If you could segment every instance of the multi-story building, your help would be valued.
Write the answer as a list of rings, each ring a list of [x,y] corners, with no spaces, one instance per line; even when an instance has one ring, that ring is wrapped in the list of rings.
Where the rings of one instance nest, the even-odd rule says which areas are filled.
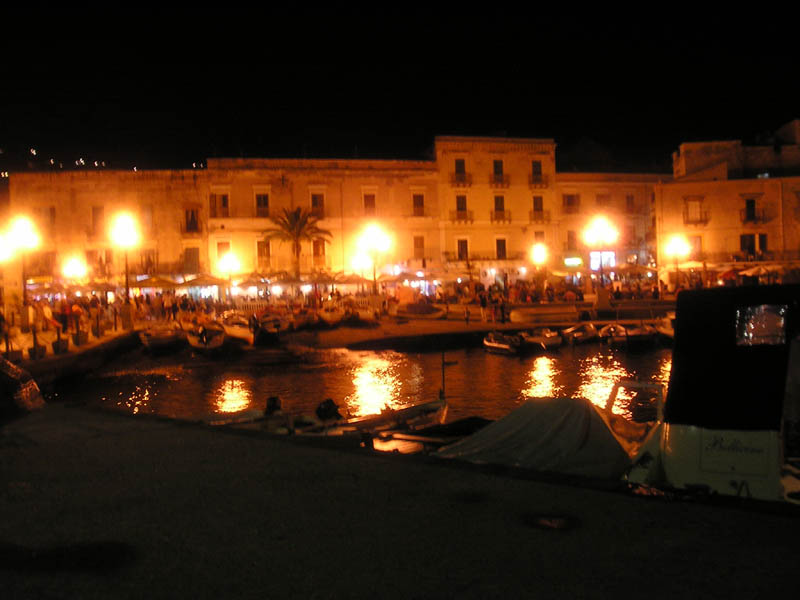
[[[673,259],[666,255],[665,244],[674,236],[683,236],[691,248],[689,259],[705,263],[707,270],[714,267],[723,268],[737,262],[780,261],[800,260],[800,120],[795,120],[778,130],[770,146],[743,146],[740,141],[708,142],[682,144],[673,157],[674,180],[656,185],[653,215],[653,225],[659,244],[657,251],[659,265],[668,266]]]
[[[9,215],[25,213],[34,218],[42,238],[40,247],[26,256],[26,277],[58,278],[62,262],[74,255],[86,260],[92,278],[120,281],[126,257],[107,238],[107,223],[115,212],[125,210],[137,216],[144,238],[139,248],[128,252],[131,273],[185,276],[203,272],[220,275],[218,262],[229,251],[239,258],[242,273],[292,271],[291,245],[266,238],[265,233],[284,209],[304,208],[319,217],[319,226],[331,232],[330,242],[314,241],[301,245],[300,273],[352,271],[358,237],[368,223],[377,222],[391,235],[394,244],[380,259],[381,270],[424,271],[433,278],[472,274],[487,283],[524,277],[534,243],[546,244],[551,268],[590,263],[590,251],[610,253],[612,262],[649,262],[654,239],[651,228],[651,205],[654,189],[669,176],[645,174],[556,173],[553,139],[437,137],[434,160],[209,159],[205,169],[146,171],[92,170],[12,173],[9,179]],[[581,235],[591,217],[603,212],[619,230],[619,241],[609,248],[588,248]],[[21,292],[19,266],[13,261],[7,265],[6,299]]]

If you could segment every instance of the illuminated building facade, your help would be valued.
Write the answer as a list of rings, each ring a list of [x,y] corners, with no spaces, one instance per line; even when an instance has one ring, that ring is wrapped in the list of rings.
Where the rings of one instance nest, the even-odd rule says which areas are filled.
[[[657,249],[659,264],[668,262],[663,244],[674,236],[684,236],[690,247],[688,259],[712,265],[734,265],[738,263],[781,263],[800,260],[800,120],[795,120],[779,129],[766,145],[745,146],[739,141],[684,143],[673,156],[674,181],[656,185],[652,218],[654,231],[660,242]]]
[[[319,226],[332,232],[330,243],[315,242],[302,245],[300,273],[353,271],[352,258],[355,241],[368,223],[377,222],[393,236],[392,246],[380,267],[437,275],[473,273],[478,279],[515,279],[524,274],[532,245],[543,242],[548,248],[551,268],[564,268],[564,261],[588,265],[590,249],[582,242],[581,231],[592,216],[604,212],[620,230],[619,244],[607,250],[619,261],[647,262],[653,240],[649,214],[654,186],[664,176],[556,172],[554,139],[437,137],[434,161],[385,160],[209,159],[205,169],[158,171],[79,171],[15,173],[10,177],[10,213],[30,213],[42,231],[42,245],[27,267],[31,276],[58,276],[62,262],[75,253],[86,258],[92,278],[120,277],[121,259],[108,240],[105,221],[120,209],[138,215],[143,233],[141,248],[130,252],[132,273],[180,276],[204,272],[219,275],[217,264],[227,251],[238,255],[243,273],[291,271],[291,245],[265,239],[264,232],[284,209],[305,208],[320,218]]]

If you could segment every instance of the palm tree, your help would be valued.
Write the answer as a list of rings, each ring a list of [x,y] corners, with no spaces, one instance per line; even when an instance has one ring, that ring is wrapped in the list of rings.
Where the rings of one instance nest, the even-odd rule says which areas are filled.
[[[301,242],[306,241],[311,242],[321,240],[327,243],[332,235],[330,231],[320,228],[317,224],[319,219],[311,212],[299,207],[293,210],[283,208],[283,215],[270,219],[275,223],[275,227],[265,230],[265,236],[267,240],[276,239],[291,242],[293,255],[294,273],[296,279],[300,278],[300,266]]]

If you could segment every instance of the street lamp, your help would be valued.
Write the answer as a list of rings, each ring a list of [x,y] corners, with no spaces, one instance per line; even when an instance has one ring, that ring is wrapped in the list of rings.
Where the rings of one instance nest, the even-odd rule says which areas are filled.
[[[8,234],[9,247],[11,251],[16,250],[20,251],[22,278],[22,299],[23,307],[27,305],[27,292],[25,266],[25,251],[36,249],[40,243],[40,237],[33,222],[28,218],[24,216],[18,216],[13,219],[10,226]]]
[[[604,288],[603,271],[603,249],[614,243],[618,237],[618,231],[604,216],[598,216],[591,221],[584,232],[584,241],[588,246],[598,248],[599,254],[599,266],[600,286]]]
[[[140,234],[138,228],[138,224],[134,216],[129,213],[119,213],[114,217],[110,231],[110,239],[115,246],[124,250],[125,260],[125,304],[130,303],[129,290],[129,276],[128,253],[129,250],[136,247],[140,242]]]
[[[530,255],[532,261],[537,267],[537,269],[543,269],[543,294],[546,290],[545,287],[547,282],[546,275],[546,262],[548,258],[548,250],[546,245],[542,243],[537,243],[532,246]]]
[[[361,235],[358,241],[358,245],[359,249],[368,254],[372,260],[373,278],[373,294],[377,294],[377,281],[376,266],[379,254],[387,252],[391,245],[391,239],[377,224],[369,224]]]
[[[241,264],[236,255],[232,252],[228,252],[219,259],[218,268],[220,272],[227,274],[229,283],[228,295],[231,302],[233,302],[232,293],[232,275],[234,272],[239,273],[241,270]]]
[[[665,246],[665,254],[668,256],[673,256],[675,260],[676,278],[675,288],[677,292],[680,280],[679,267],[679,259],[687,256],[690,252],[690,245],[684,236],[680,235],[673,235],[667,242]]]

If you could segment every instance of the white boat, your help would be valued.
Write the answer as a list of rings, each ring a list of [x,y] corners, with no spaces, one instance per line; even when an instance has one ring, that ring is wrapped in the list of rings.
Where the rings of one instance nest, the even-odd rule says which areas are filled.
[[[674,331],[675,312],[671,311],[655,325],[659,338],[668,343],[672,343],[674,340],[675,329]]]
[[[538,328],[533,330],[520,332],[519,335],[522,342],[523,350],[552,350],[561,346],[563,339],[561,335],[558,331],[547,328]]]
[[[661,419],[634,458],[628,481],[636,484],[703,493],[800,503],[800,470],[796,469],[800,450],[800,285],[717,288],[681,292],[677,301],[675,338],[669,387]]]
[[[483,338],[483,344],[486,350],[490,352],[504,354],[519,354],[522,348],[521,338],[516,335],[509,335],[496,332],[490,332]]]
[[[139,332],[139,338],[145,348],[149,351],[155,353],[167,352],[178,349],[186,343],[186,333],[177,321],[169,321],[167,322],[155,324]]]
[[[251,322],[245,314],[239,311],[226,311],[221,316],[220,320],[223,326],[225,333],[228,338],[252,345],[254,341],[254,334]]]
[[[658,333],[654,327],[643,323],[639,326],[633,325],[623,325],[620,323],[612,323],[603,327],[597,332],[600,340],[613,346],[624,347],[628,349],[638,349],[651,346],[655,341]]]
[[[580,344],[599,340],[598,339],[598,331],[596,327],[593,323],[584,323],[568,328],[562,331],[562,336],[567,343],[574,344]]]
[[[329,327],[334,327],[340,324],[347,314],[344,309],[338,306],[331,305],[327,305],[320,309],[317,313],[319,320]]]
[[[220,349],[226,341],[226,335],[224,327],[219,321],[210,321],[195,325],[186,331],[186,337],[188,342],[192,348],[202,351],[207,352]]]

